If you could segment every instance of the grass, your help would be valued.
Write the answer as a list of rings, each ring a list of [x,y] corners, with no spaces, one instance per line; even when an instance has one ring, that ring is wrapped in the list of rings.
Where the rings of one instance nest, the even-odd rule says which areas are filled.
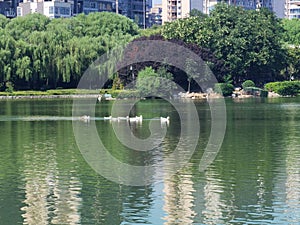
[[[140,95],[138,91],[134,90],[121,90],[103,89],[99,90],[79,89],[50,89],[52,90],[42,91],[29,90],[23,91],[4,92],[0,92],[0,97],[3,96],[43,96],[64,95],[84,95],[95,94],[95,95],[99,94],[103,94],[108,93],[106,94],[111,94],[113,98],[118,98],[122,99],[127,98],[136,98],[140,97]]]
[[[4,92],[0,92],[0,96],[41,96],[62,95],[76,95],[95,94],[99,94],[100,92],[100,90],[96,90],[80,89],[51,89],[53,90],[41,91],[30,90],[22,91]]]

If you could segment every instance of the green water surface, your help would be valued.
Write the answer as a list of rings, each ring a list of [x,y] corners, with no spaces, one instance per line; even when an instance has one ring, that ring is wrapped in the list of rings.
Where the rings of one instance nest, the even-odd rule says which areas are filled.
[[[197,170],[210,134],[211,117],[208,104],[202,101],[195,102],[200,122],[200,133],[197,148],[188,164],[172,176],[160,176],[155,183],[145,186],[128,186],[112,182],[94,171],[85,160],[75,141],[73,130],[72,99],[31,100],[0,100],[0,225],[29,224],[33,225],[54,224],[155,224],[266,224],[300,224],[300,98],[280,98],[278,99],[248,99],[242,100],[226,99],[227,127],[223,144],[213,164],[203,174]],[[161,100],[145,100],[137,103],[131,112],[131,116],[143,114],[144,120],[142,124],[135,124],[131,126],[132,133],[139,138],[147,138],[150,134],[149,127],[150,119],[169,115],[171,119],[165,137],[155,150],[145,152],[133,151],[117,140],[112,124],[102,118],[109,115],[113,102],[96,103],[96,112],[91,119],[96,125],[98,133],[103,143],[113,156],[120,160],[134,165],[153,164],[162,160],[172,152],[178,143],[181,131],[179,114],[168,102]],[[77,120],[82,127],[83,132],[92,125],[83,121]],[[124,121],[115,126],[122,130]],[[168,173],[167,169],[157,168],[160,172]]]

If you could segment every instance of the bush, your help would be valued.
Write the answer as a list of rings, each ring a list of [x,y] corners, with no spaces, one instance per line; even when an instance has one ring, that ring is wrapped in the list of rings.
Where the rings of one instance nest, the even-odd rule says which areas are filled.
[[[140,95],[139,91],[135,90],[123,90],[121,91],[120,91],[117,97],[117,98],[121,99],[128,98],[139,98],[140,96]]]
[[[298,94],[300,90],[300,81],[285,81],[281,82],[274,82],[268,83],[265,85],[265,89],[266,89],[269,91],[273,91],[278,94],[284,96],[293,96]]]
[[[173,75],[167,71],[167,69],[163,67],[161,67],[156,71],[151,67],[145,67],[143,70],[139,71],[137,80],[136,85],[137,90],[140,92],[141,96],[146,97],[168,97],[172,96],[172,92],[177,88],[175,84],[172,80],[173,80]]]
[[[242,83],[242,88],[244,89],[250,87],[255,87],[255,83],[251,80],[247,80]]]
[[[232,84],[228,83],[217,83],[216,85],[215,83],[214,91],[219,94],[222,94],[224,96],[231,96],[234,90],[234,86]]]
[[[8,83],[7,81],[5,85],[6,85],[5,91],[11,93],[14,91],[14,84],[12,82],[8,81]]]

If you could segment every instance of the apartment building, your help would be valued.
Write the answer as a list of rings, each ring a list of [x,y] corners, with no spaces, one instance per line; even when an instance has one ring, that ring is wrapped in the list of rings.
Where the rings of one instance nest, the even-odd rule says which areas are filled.
[[[300,18],[300,0],[248,0],[231,0],[232,4],[236,4],[235,5],[244,7],[246,9],[252,9],[267,8],[275,13],[278,18],[286,18],[290,19],[295,18]]]
[[[162,0],[162,23],[168,22],[177,19],[187,17],[192,9],[197,9],[201,11],[205,14],[209,14],[211,10],[215,7],[215,5],[221,2],[224,2],[228,4],[242,7],[248,10],[257,10],[261,8],[267,8],[275,13],[278,18],[286,18],[290,19],[295,18],[300,18],[300,0],[197,0],[199,1],[193,0]]]
[[[128,17],[137,23],[140,27],[144,28],[147,27],[147,23],[148,23],[147,18],[147,14],[148,14],[150,9],[152,6],[152,0],[117,0],[118,2],[118,9],[119,13],[123,15]]]
[[[115,6],[115,0],[24,0],[17,8],[17,16],[22,16],[26,15],[30,13],[40,13],[50,18],[70,17],[80,13],[88,14],[92,12],[98,12],[105,11],[114,12],[116,11]]]
[[[21,4],[20,2],[17,8],[17,16],[24,16],[28,14],[35,13],[40,13],[50,18],[71,17],[72,15],[72,6],[71,2],[63,1],[52,1],[32,0],[24,0]]]
[[[298,0],[286,0],[284,4],[285,4],[285,8],[284,17],[287,18],[291,19],[294,18],[300,18],[300,1]]]
[[[17,11],[17,16],[23,16],[32,13],[40,13],[50,18],[59,18],[63,17],[65,18],[70,17],[76,15],[80,13],[88,14],[94,12],[101,12],[103,11],[119,13],[128,17],[134,21],[141,27],[147,27],[148,20],[147,15],[151,7],[152,0],[25,0],[18,4]]]
[[[192,9],[196,9],[203,12],[204,0],[163,0],[162,3],[162,24],[166,23],[164,22],[169,22],[177,19],[184,18],[188,17],[190,12]]]
[[[204,3],[203,10],[204,8],[203,12],[206,14],[210,14],[209,13],[214,7],[217,3],[224,2],[230,5],[233,5],[242,7],[247,10],[253,10],[258,9],[263,7],[268,9],[273,10],[273,2],[279,1],[277,0],[226,0],[204,0],[203,5]]]
[[[155,4],[150,10],[150,12],[148,14],[148,22],[149,22],[148,26],[151,27],[153,25],[162,25],[162,4]]]

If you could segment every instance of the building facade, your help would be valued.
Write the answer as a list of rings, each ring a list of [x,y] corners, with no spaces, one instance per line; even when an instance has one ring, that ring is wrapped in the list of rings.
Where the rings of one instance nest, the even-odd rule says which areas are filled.
[[[0,14],[1,14],[7,17],[8,18],[14,18],[16,15],[16,9],[18,5],[18,3],[22,0],[0,0]]]
[[[199,10],[205,14],[209,14],[211,10],[213,10],[217,3],[224,2],[230,5],[239,6],[247,10],[257,10],[261,8],[266,8],[274,12],[278,18],[286,18],[290,19],[295,18],[300,18],[300,0],[162,0],[162,23],[168,22],[176,19],[183,18],[187,17],[192,9],[196,9]]]
[[[286,0],[285,3],[285,8],[284,17],[287,18],[291,19],[294,18],[300,18],[300,1],[298,0]]]
[[[140,27],[145,28],[147,27],[148,21],[147,15],[152,7],[152,0],[117,0],[118,2],[118,12],[123,15],[131,19],[137,23]]]
[[[71,2],[63,1],[47,1],[37,0],[33,1],[27,0],[23,0],[25,1],[21,3],[20,2],[18,7],[17,8],[17,16],[24,16],[28,14],[35,13],[39,13],[44,15],[50,18],[58,18],[62,17],[66,18],[72,16],[72,6]]]
[[[40,13],[50,18],[70,17],[76,15],[80,13],[88,14],[94,12],[108,11],[109,12],[116,12],[116,5],[114,0],[24,0],[17,8],[17,16],[22,16],[26,15],[30,13]]]
[[[148,18],[147,16],[151,7],[151,0],[25,0],[19,4],[17,8],[17,16],[22,16],[26,15],[30,13],[40,13],[50,18],[70,17],[76,15],[80,13],[88,14],[94,12],[100,12],[104,11],[118,13],[128,17],[137,23],[140,27],[144,27],[144,28],[148,26]]]
[[[169,22],[177,19],[184,18],[188,17],[192,9],[196,9],[202,12],[203,12],[204,0],[163,0],[162,3],[162,24],[166,23],[164,22]]]
[[[162,4],[155,4],[150,10],[148,14],[148,27],[150,27],[154,25],[162,25]]]

